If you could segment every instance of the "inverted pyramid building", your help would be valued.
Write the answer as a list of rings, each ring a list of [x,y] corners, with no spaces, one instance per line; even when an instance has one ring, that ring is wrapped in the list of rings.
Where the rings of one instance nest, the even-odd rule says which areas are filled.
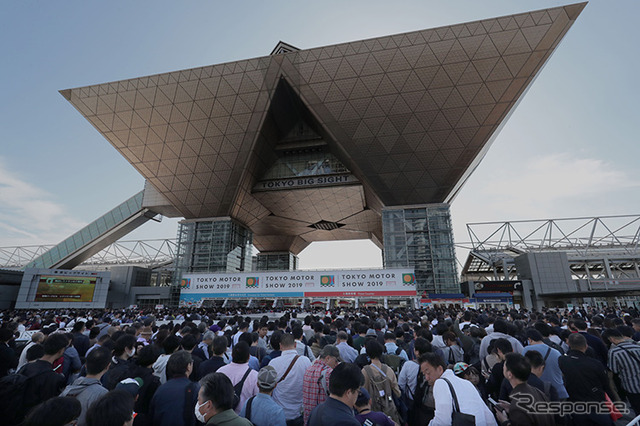
[[[253,231],[253,242],[260,251],[287,251],[297,254],[312,241],[370,238],[379,245],[383,242],[381,214],[384,207],[450,202],[485,154],[497,132],[584,7],[584,3],[420,31],[303,50],[281,42],[269,56],[60,91],[147,180],[144,205],[164,215],[188,218],[230,217]]]

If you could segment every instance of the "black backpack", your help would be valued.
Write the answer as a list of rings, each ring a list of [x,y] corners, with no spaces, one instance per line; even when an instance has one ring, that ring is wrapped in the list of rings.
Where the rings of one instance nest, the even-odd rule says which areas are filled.
[[[240,396],[242,391],[243,386],[249,374],[249,373],[253,370],[249,367],[244,375],[241,380],[234,387],[233,409],[235,410],[239,404],[240,400]]]
[[[34,395],[27,395],[26,390],[30,381],[47,372],[43,371],[31,377],[16,373],[3,377],[0,381],[0,417],[3,421],[2,423],[8,425],[16,425],[21,423],[28,409],[35,405]]]

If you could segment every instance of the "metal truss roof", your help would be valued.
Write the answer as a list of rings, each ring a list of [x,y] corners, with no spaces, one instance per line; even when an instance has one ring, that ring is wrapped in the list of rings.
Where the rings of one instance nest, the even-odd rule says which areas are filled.
[[[85,269],[90,266],[98,268],[119,265],[134,265],[152,269],[167,266],[173,263],[177,246],[175,239],[155,239],[153,240],[136,240],[115,242],[82,263],[79,268]],[[37,246],[28,246],[0,247],[0,268],[7,269],[20,269],[53,247],[55,245],[41,245]]]

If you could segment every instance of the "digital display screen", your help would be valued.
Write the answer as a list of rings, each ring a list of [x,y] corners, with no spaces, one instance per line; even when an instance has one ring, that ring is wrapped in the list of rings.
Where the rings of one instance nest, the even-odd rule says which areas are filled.
[[[37,302],[92,302],[93,300],[96,283],[98,277],[70,276],[54,276],[42,275],[39,279],[35,300]]]

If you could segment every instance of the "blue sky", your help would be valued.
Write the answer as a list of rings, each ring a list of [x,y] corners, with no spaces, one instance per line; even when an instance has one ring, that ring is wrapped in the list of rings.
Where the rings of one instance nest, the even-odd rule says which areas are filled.
[[[0,73],[0,247],[57,242],[143,188],[143,179],[60,94],[57,90],[267,55],[281,39],[302,49],[464,22],[567,4],[557,1],[460,0],[456,1],[367,1],[217,1],[1,2],[0,7],[0,45],[4,60]],[[637,0],[591,0],[507,123],[482,162],[452,205],[456,242],[468,241],[464,224],[471,222],[640,213],[638,171],[640,122],[638,112],[640,61],[638,53],[640,4]],[[380,252],[371,242],[314,243],[300,255],[302,268],[381,266]],[[125,238],[174,238],[177,220],[166,220],[161,225],[151,223]]]

